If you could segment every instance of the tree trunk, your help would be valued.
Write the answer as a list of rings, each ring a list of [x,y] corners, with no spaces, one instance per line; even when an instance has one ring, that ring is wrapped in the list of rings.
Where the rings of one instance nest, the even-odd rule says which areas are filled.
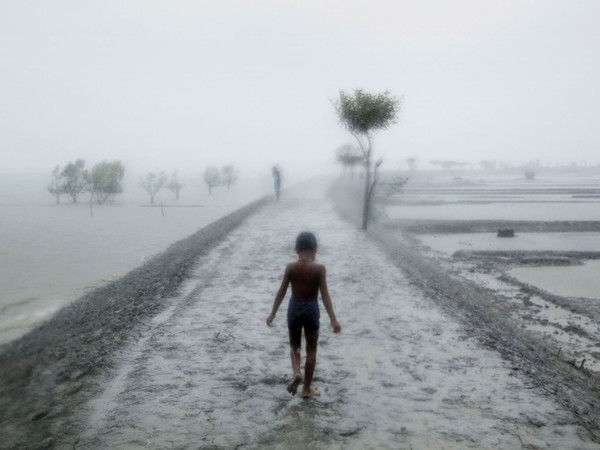
[[[370,155],[368,155],[365,162],[366,175],[365,178],[365,187],[363,209],[363,214],[362,229],[367,230],[369,216],[370,202],[370,195],[371,173],[371,166]]]
[[[374,193],[374,189],[377,183],[378,164],[377,163],[373,169],[373,179],[370,186],[369,185],[368,200],[367,219],[371,218],[371,213]]]

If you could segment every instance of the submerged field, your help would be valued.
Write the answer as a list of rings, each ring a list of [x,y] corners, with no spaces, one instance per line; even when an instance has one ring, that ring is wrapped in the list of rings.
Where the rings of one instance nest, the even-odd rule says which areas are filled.
[[[192,186],[183,190],[178,201],[170,191],[161,191],[153,208],[137,186],[133,186],[112,204],[94,205],[90,211],[89,196],[84,193],[76,205],[64,196],[60,205],[45,191],[46,177],[38,175],[13,176],[3,178],[0,187],[0,274],[0,345],[23,334],[90,290],[116,279],[163,251],[170,245],[242,206],[270,192],[270,179],[242,181],[228,192],[226,188],[218,188],[209,196],[202,185]]]
[[[469,280],[502,295],[511,317],[525,329],[557,345],[564,357],[576,364],[600,373],[600,279],[597,275],[600,262],[600,174],[573,175],[551,173],[534,180],[525,180],[517,176],[464,175],[460,177],[442,176],[414,177],[400,194],[384,200],[387,220],[394,228],[408,232],[425,253],[444,266],[459,279]],[[503,238],[496,236],[499,229],[514,229],[515,237]]]

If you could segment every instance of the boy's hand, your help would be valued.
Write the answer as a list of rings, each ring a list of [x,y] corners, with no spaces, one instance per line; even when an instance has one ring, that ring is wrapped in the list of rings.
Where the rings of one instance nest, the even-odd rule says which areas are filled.
[[[274,314],[270,314],[267,318],[266,323],[268,326],[272,326],[271,325],[275,317],[275,315]]]
[[[341,331],[341,326],[338,322],[337,320],[333,320],[332,322],[331,320],[331,324],[333,328],[333,332],[336,333],[340,333]]]

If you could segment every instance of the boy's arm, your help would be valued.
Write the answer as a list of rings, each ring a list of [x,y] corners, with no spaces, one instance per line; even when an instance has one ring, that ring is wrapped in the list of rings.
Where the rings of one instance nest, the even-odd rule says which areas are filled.
[[[290,276],[291,266],[289,263],[286,267],[281,285],[275,297],[271,313],[268,317],[266,323],[270,326],[273,321],[275,317],[279,307],[285,297],[288,287],[290,280]]]
[[[341,330],[341,326],[338,322],[335,315],[331,299],[329,293],[327,285],[326,276],[326,270],[325,266],[322,266],[320,281],[320,285],[319,286],[323,303],[324,306],[329,316],[334,333],[339,333]]]

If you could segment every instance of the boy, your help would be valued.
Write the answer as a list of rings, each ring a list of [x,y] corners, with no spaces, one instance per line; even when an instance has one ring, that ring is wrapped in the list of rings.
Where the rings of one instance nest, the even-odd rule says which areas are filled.
[[[304,327],[306,346],[306,353],[305,374],[302,395],[303,399],[317,396],[321,393],[311,386],[316,360],[316,356],[319,331],[319,315],[318,294],[320,290],[324,306],[329,316],[334,333],[339,333],[342,329],[336,318],[327,286],[325,265],[314,263],[317,250],[317,240],[313,233],[303,232],[297,236],[295,249],[298,256],[298,260],[287,265],[281,285],[275,297],[272,311],[266,322],[270,326],[274,319],[278,309],[285,296],[290,282],[292,286],[292,293],[288,307],[288,323],[290,347],[290,352],[293,374],[292,378],[287,387],[288,392],[295,394],[302,379],[300,367],[301,363],[301,334]]]

